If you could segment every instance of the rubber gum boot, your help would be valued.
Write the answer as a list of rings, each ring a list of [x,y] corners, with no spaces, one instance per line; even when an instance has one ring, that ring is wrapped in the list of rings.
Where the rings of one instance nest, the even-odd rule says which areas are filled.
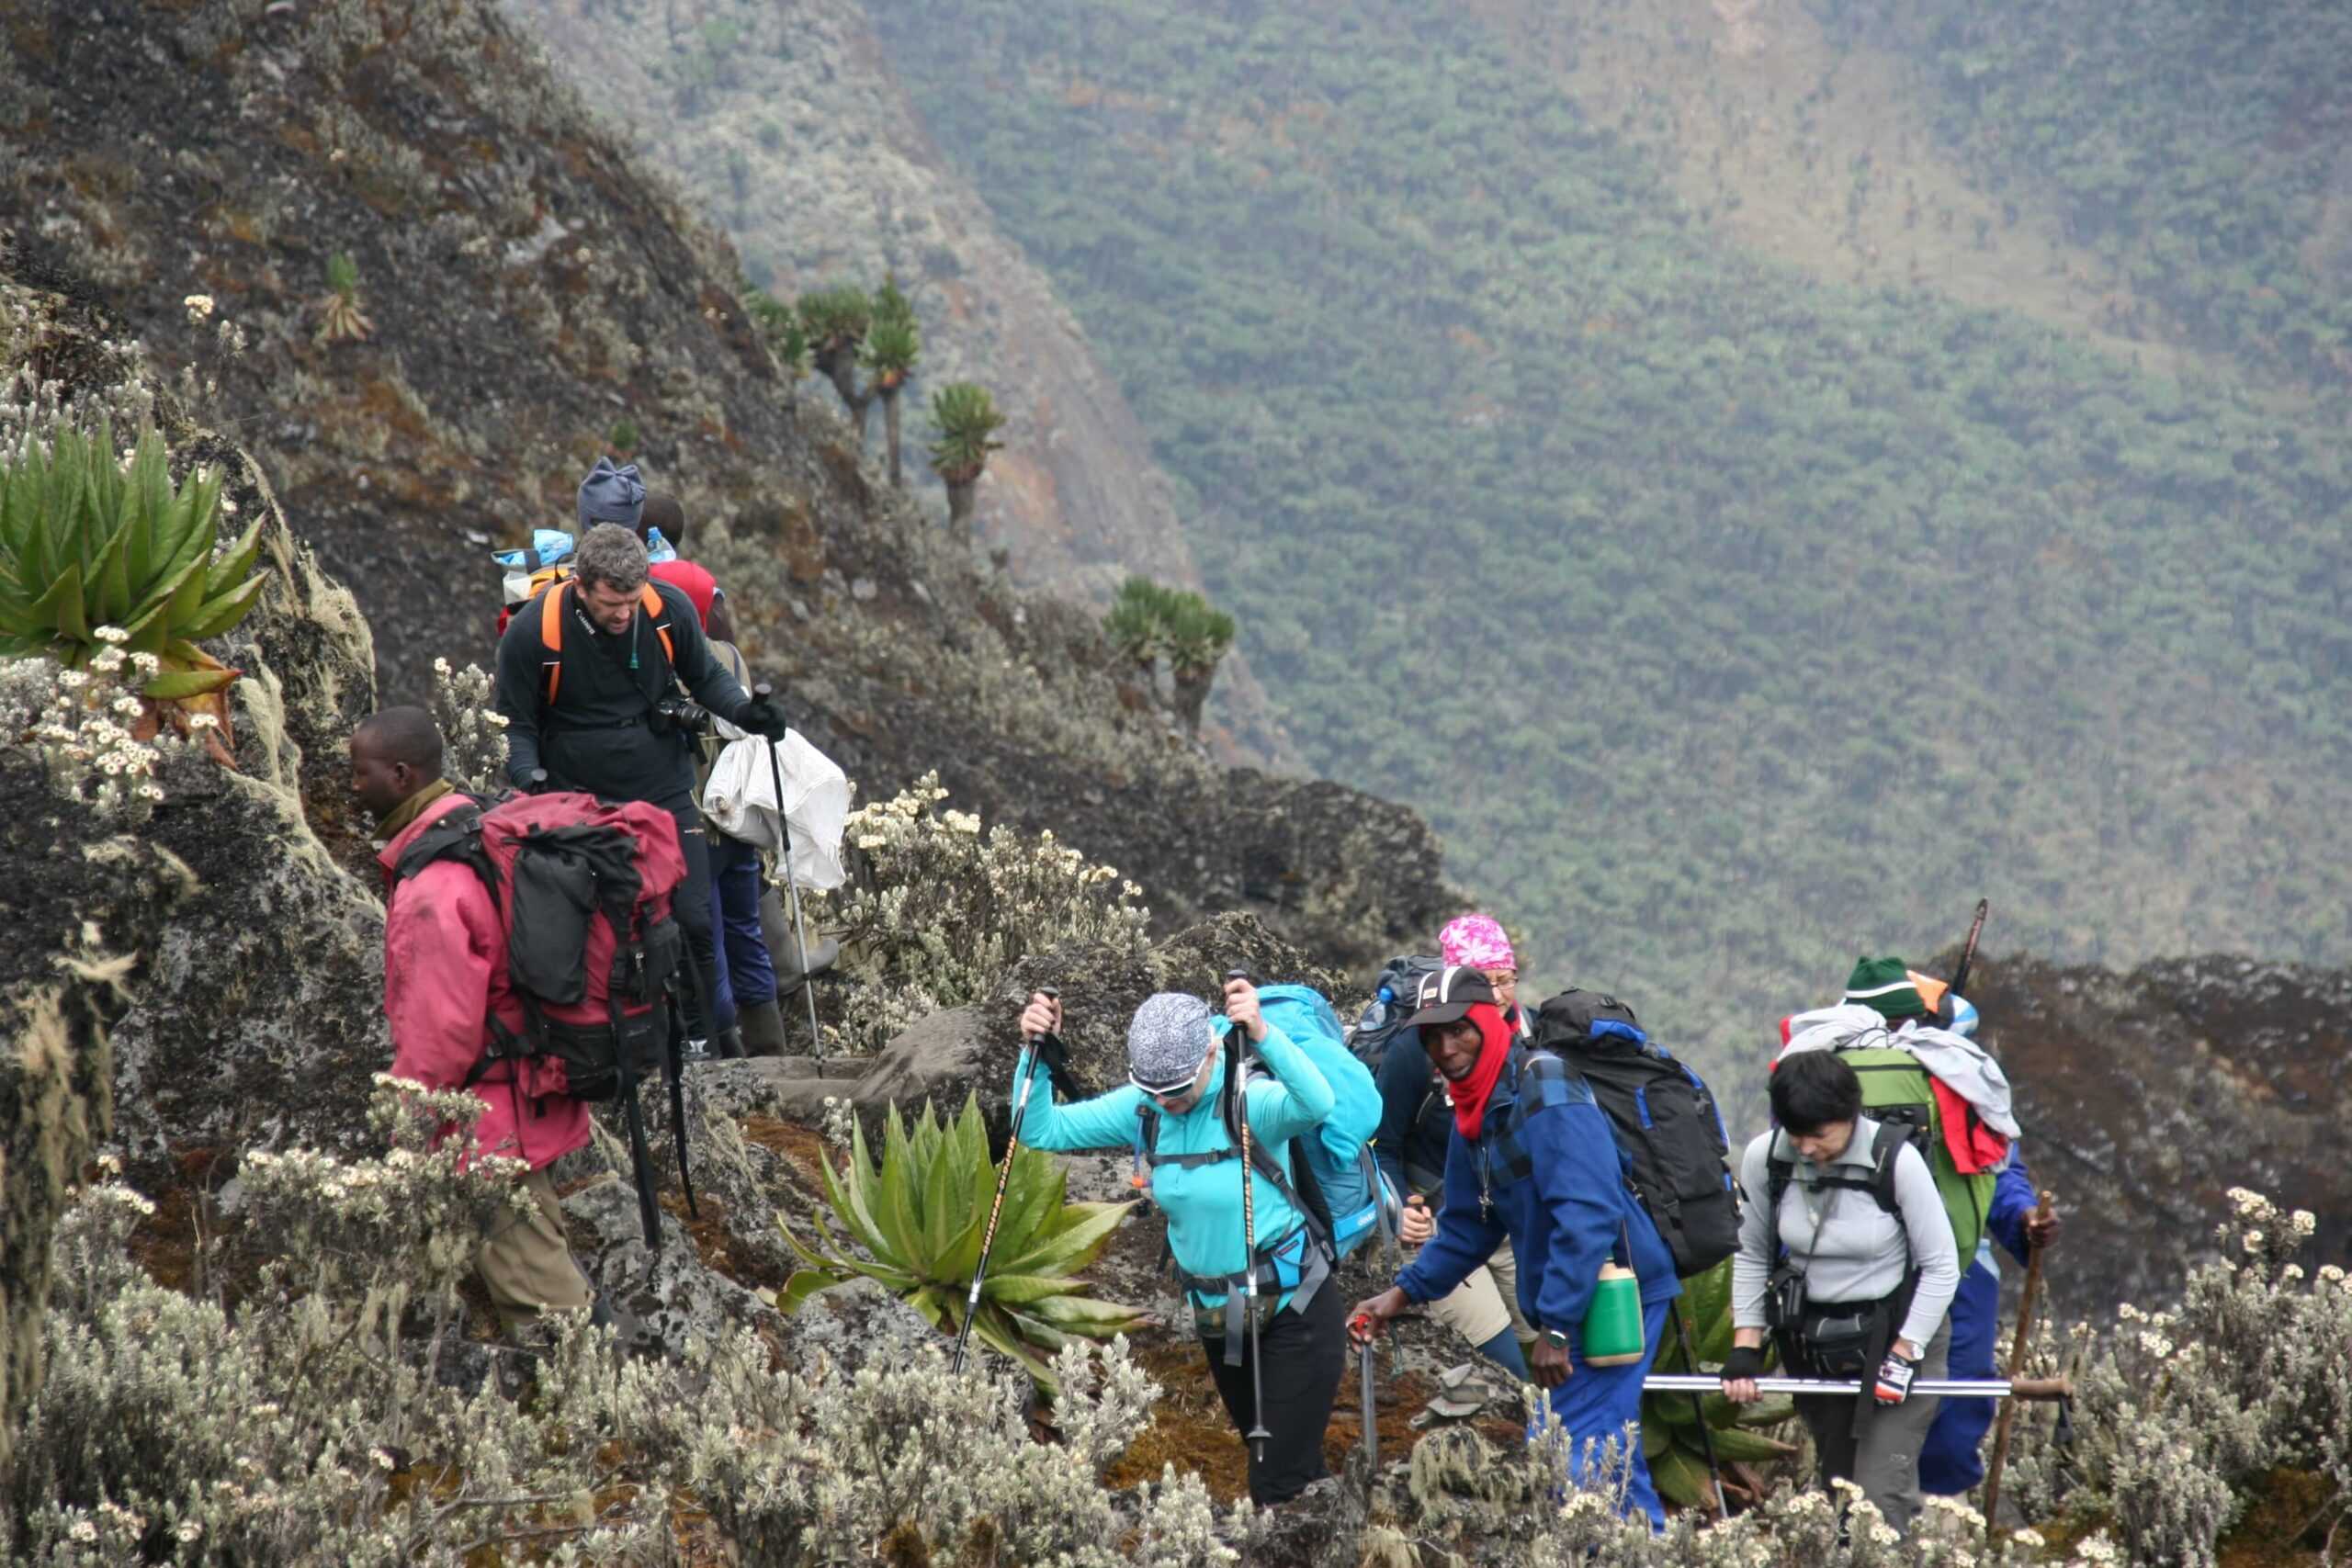
[[[747,1055],[743,1034],[740,1025],[731,1025],[719,1032],[713,1041],[714,1055],[722,1059],[741,1059]]]
[[[786,1055],[787,1043],[780,1005],[772,1000],[741,1008],[739,1011],[739,1024],[744,1052],[751,1056],[780,1056]]]

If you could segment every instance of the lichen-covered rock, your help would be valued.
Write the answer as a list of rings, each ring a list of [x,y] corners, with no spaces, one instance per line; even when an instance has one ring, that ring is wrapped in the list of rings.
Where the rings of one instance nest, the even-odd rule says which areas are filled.
[[[2352,1236],[2352,1176],[2340,1154],[2346,1101],[2344,1064],[2352,1058],[2352,973],[2220,955],[2154,962],[2125,974],[2090,966],[2064,967],[2020,955],[1980,961],[1970,992],[1984,1015],[1979,1038],[1998,1055],[2016,1089],[2025,1156],[2037,1184],[2054,1192],[2069,1224],[2047,1270],[2051,1298],[2060,1316],[2103,1316],[2118,1300],[2161,1301],[2190,1258],[2209,1249],[2233,1186],[2251,1188],[2318,1215],[2318,1255],[2339,1258]]]
[[[49,1294],[52,1230],[85,1166],[109,1131],[115,1100],[108,1029],[129,1002],[140,949],[196,884],[187,869],[161,848],[110,832],[51,790],[39,766],[21,752],[0,753],[0,863],[10,874],[0,877],[0,1475],[7,1472],[17,1419],[41,1383],[42,1313]]]
[[[382,1014],[382,912],[379,891],[345,863],[366,855],[365,837],[343,803],[349,770],[336,756],[342,714],[373,707],[367,626],[274,513],[265,529],[271,581],[236,641],[247,673],[231,688],[240,770],[193,763],[175,768],[143,837],[188,865],[201,886],[150,943],[137,1003],[117,1030],[118,1136],[135,1157],[155,1157],[172,1145],[306,1144],[347,1149],[363,1136],[370,1076],[390,1064],[390,1044]],[[345,852],[340,861],[304,811],[314,801]]]

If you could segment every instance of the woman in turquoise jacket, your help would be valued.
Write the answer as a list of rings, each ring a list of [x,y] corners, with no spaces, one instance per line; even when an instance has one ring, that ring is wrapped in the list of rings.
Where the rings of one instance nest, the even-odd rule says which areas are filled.
[[[1261,1018],[1255,987],[1238,978],[1226,986],[1224,1020],[1189,993],[1156,993],[1139,1008],[1127,1031],[1130,1085],[1080,1102],[1055,1104],[1046,1066],[1034,1062],[1021,1139],[1048,1151],[1128,1145],[1136,1151],[1137,1178],[1167,1217],[1169,1245],[1183,1280],[1212,1376],[1237,1430],[1246,1434],[1261,1420],[1268,1438],[1250,1447],[1249,1483],[1254,1504],[1285,1502],[1325,1473],[1321,1445],[1347,1356],[1340,1302],[1326,1283],[1329,1264],[1289,1190],[1290,1144],[1317,1127],[1334,1108],[1333,1089],[1303,1051]],[[1241,1031],[1258,1060],[1247,1068],[1246,1104],[1250,1137],[1268,1156],[1250,1173],[1260,1321],[1254,1348],[1249,1332],[1242,1166],[1225,1117],[1229,1067],[1217,1042],[1229,1029]],[[1059,1032],[1060,1003],[1042,994],[1033,996],[1020,1023],[1024,1036]]]

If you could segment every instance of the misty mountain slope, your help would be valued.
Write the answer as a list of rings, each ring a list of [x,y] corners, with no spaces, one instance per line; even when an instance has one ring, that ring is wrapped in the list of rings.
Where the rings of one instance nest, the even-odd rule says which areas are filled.
[[[1893,51],[1909,62],[1922,84],[1919,113],[1987,194],[2056,210],[2075,243],[2096,253],[2116,326],[2138,335],[2166,333],[2299,382],[2342,412],[2352,392],[2352,11],[2330,0],[2291,0],[2249,8],[2206,6],[2196,0],[2149,0],[2120,9],[2091,0],[2040,0],[1985,5],[1959,0],[1805,0],[1841,49]]]
[[[931,143],[854,0],[698,0],[690,6],[564,0],[505,0],[647,165],[673,176],[735,242],[750,280],[781,298],[846,281],[872,287],[894,273],[917,309],[925,342],[904,413],[904,459],[913,494],[931,512],[944,515],[939,487],[926,465],[931,389],[962,379],[988,385],[1009,423],[977,494],[976,536],[1004,552],[1015,580],[1103,605],[1129,572],[1197,588],[1200,577],[1175,511],[1170,480],[1154,463],[1148,436],[1054,287]],[[1221,672],[1211,739],[1271,765],[1297,768],[1298,760],[1242,657]],[[833,403],[831,388],[811,380],[802,395]],[[885,439],[879,410],[869,414],[876,451]]]
[[[2032,323],[1901,288],[1826,288],[1727,248],[1634,149],[1522,70],[1488,31],[1378,0],[1350,0],[1315,12],[954,0],[874,14],[918,105],[1017,237],[1054,272],[1186,487],[1196,552],[1311,761],[1334,776],[1413,800],[1446,832],[1454,869],[1524,925],[1541,979],[1605,978],[1641,1000],[1675,1033],[1724,1041],[1835,984],[1858,950],[1941,946],[1966,893],[1992,893],[2031,949],[2113,961],[2219,947],[2323,960],[2346,939],[2345,873],[2310,850],[2347,806],[2346,469],[2334,431],[2274,413],[2229,381],[2160,379]]]
[[[1478,0],[1474,8],[1522,60],[1546,70],[1587,116],[1635,141],[1690,206],[1741,247],[1833,282],[1924,288],[1967,306],[2020,312],[2171,375],[2196,363],[2170,318],[2148,308],[2093,249],[2075,242],[2057,204],[2037,191],[1987,188],[1971,162],[1940,133],[1936,67],[1830,22],[1795,0],[1669,0],[1566,10],[1524,0]]]

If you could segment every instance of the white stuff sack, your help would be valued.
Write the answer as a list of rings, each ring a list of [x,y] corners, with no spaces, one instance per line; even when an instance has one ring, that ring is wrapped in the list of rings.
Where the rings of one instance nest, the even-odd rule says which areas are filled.
[[[775,749],[784,790],[783,812],[790,831],[789,875],[797,886],[816,892],[839,888],[846,879],[841,853],[853,788],[842,771],[796,731],[789,732]],[[701,805],[720,831],[766,851],[777,848],[775,776],[771,765],[769,742],[758,736],[746,736],[727,744],[713,765]]]

